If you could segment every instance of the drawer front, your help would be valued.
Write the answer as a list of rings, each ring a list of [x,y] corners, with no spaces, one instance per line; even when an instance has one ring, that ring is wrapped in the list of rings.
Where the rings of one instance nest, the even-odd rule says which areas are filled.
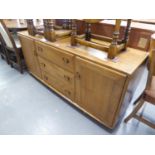
[[[59,91],[64,95],[73,101],[74,101],[74,89],[73,89],[68,86],[69,85],[65,83],[60,81],[59,79],[49,74],[45,71],[42,71],[43,80],[48,84],[50,85]]]
[[[63,69],[52,63],[51,63],[45,59],[41,57],[38,57],[38,59],[40,64],[41,70],[46,72],[50,75],[58,80],[59,82],[64,83],[69,87],[67,88],[74,89],[74,74],[71,73]]]
[[[39,56],[43,57],[48,60],[69,71],[73,72],[74,70],[74,55],[64,52],[62,50],[55,48],[51,46],[49,46],[39,42],[36,42],[37,51],[38,55],[41,55]]]

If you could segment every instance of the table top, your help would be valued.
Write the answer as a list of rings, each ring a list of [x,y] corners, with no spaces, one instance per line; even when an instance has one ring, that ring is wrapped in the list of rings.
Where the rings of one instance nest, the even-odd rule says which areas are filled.
[[[141,23],[151,24],[155,24],[155,19],[133,19],[133,21]]]
[[[9,30],[26,30],[27,28],[27,24],[25,20],[19,19],[20,20],[16,19],[12,19],[8,20],[4,20],[4,21],[6,25]]]
[[[25,19],[4,19],[4,21],[6,25],[6,26],[8,29],[13,31],[14,29],[16,31],[27,30],[27,23]],[[39,27],[39,26],[43,26],[43,21],[39,20],[35,20],[34,18],[33,23],[34,21],[34,26]]]
[[[155,32],[155,19],[147,19],[149,20],[145,19],[142,20],[141,18],[140,20],[132,19],[131,26],[131,28],[134,28],[146,30]],[[115,20],[111,19],[113,20],[103,19],[105,20],[100,21],[100,23],[105,24],[111,25],[115,25]],[[121,25],[122,27],[126,27],[127,23],[127,22],[126,20],[122,20],[121,23]],[[83,19],[79,19],[77,20],[81,20]]]
[[[155,25],[151,23],[150,24],[146,23],[138,22],[134,22],[134,19],[131,24],[131,28],[143,29],[146,30],[153,31],[154,33],[155,29]],[[115,20],[103,20],[101,23],[113,25],[115,25]],[[122,24],[120,25],[125,27],[127,24],[127,22],[126,21],[122,21],[121,23]]]

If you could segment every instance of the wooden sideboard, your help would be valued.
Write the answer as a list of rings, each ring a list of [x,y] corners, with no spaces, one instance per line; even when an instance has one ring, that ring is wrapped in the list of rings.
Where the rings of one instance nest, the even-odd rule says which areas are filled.
[[[93,118],[107,127],[111,129],[115,127],[117,123],[122,117],[125,112],[128,105],[140,80],[141,76],[145,67],[146,62],[148,55],[148,53],[134,49],[128,47],[127,51],[122,53],[118,55],[117,59],[113,60],[107,59],[107,53],[94,49],[80,45],[76,47],[70,47],[70,37],[60,39],[55,42],[50,42],[46,40],[41,36],[30,36],[26,31],[18,33],[21,43],[24,55],[29,72],[39,80],[47,86],[71,103]]]

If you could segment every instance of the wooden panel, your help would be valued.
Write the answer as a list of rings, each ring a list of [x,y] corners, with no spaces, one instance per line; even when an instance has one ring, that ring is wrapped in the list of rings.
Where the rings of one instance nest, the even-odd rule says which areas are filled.
[[[126,79],[126,75],[125,74],[121,74],[117,72],[108,69],[85,60],[77,57],[76,62],[76,81],[75,79],[76,86],[75,84],[76,89],[75,94],[76,94],[75,101],[82,107],[91,114],[93,115],[102,121],[106,126],[111,127],[113,126],[113,120],[115,116],[117,107],[119,106],[121,97],[125,83]]]
[[[22,49],[25,61],[29,71],[36,75],[36,76],[41,77],[41,73],[40,68],[38,61],[36,52],[35,48],[35,44],[33,39],[28,38],[21,36],[19,36],[22,47]]]
[[[43,57],[52,62],[63,68],[68,70],[69,71],[73,72],[74,70],[74,56],[71,54],[70,54],[58,49],[51,46],[49,46],[45,44],[38,42],[36,42],[38,56],[39,54],[42,58]]]
[[[128,44],[129,46],[135,48],[146,51],[149,49],[150,39],[150,38],[152,34],[152,32],[145,30],[136,29],[132,29],[131,33],[130,34],[130,38]]]

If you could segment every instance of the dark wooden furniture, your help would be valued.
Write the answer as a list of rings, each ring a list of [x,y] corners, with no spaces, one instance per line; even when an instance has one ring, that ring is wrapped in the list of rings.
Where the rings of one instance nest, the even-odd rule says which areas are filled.
[[[9,64],[9,60],[7,51],[5,47],[5,43],[1,34],[0,32],[0,52],[1,58],[6,60],[7,64]]]
[[[146,87],[144,91],[140,96],[135,102],[135,103],[139,102],[138,103],[130,115],[125,119],[125,123],[126,123],[132,118],[134,118],[142,122],[155,129],[155,124],[154,124],[150,121],[146,119],[140,114],[139,115],[137,114],[138,112],[146,102],[151,104],[155,105],[155,33],[153,36],[152,34],[150,47],[150,51],[149,68],[148,66],[149,71]]]
[[[5,49],[7,49],[8,60],[10,65],[12,66],[10,67],[16,67],[21,71],[19,72],[23,73],[24,63],[23,55],[22,52],[20,42],[17,37],[15,34],[15,36],[11,35],[11,34],[7,28],[3,20],[1,18],[0,21],[0,32],[5,44]]]
[[[155,24],[155,19],[135,19],[137,20],[132,20],[135,22],[149,24]]]

